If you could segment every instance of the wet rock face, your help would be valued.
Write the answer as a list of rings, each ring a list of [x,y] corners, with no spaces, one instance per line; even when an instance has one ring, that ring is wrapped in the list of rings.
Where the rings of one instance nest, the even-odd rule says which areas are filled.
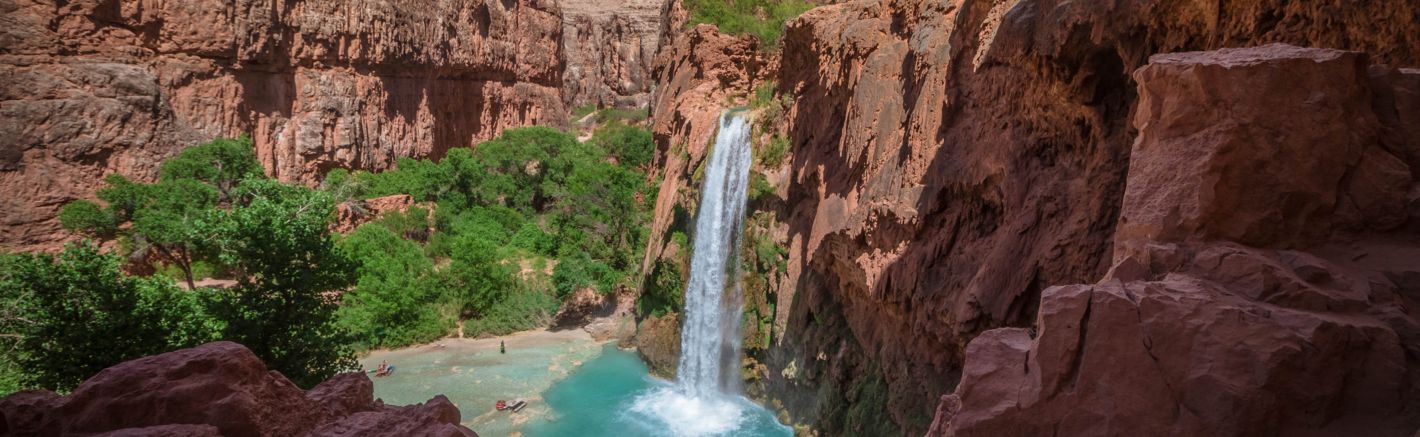
[[[651,86],[651,69],[659,44],[661,0],[614,1],[606,0],[563,0],[559,2],[563,20],[563,49],[566,54],[566,65],[563,74],[563,92],[569,108],[587,105],[599,105],[605,107],[642,107],[648,103]]]
[[[477,436],[473,432],[459,425],[460,411],[441,395],[424,404],[393,408],[373,399],[373,387],[366,373],[341,374],[305,393],[274,370],[270,370],[244,346],[229,342],[215,342],[202,346],[129,361],[104,370],[80,385],[72,394],[62,397],[46,391],[21,392],[0,399],[0,434],[22,436],[104,435],[109,436],[297,436],[310,435],[333,436],[374,435]]]
[[[1403,149],[1376,133],[1404,128],[1372,110],[1393,110],[1386,104],[1372,105],[1372,92],[1390,92],[1394,85],[1370,79],[1362,53],[1268,44],[1253,48],[1158,55],[1134,74],[1142,97],[1133,122],[1140,132],[1133,148],[1114,249],[1115,266],[1098,284],[1051,287],[1043,292],[1033,332],[1017,328],[987,331],[969,342],[960,386],[941,401],[931,435],[1059,434],[1064,435],[1412,435],[1420,420],[1410,407],[1418,400],[1420,325],[1412,312],[1420,284],[1407,281],[1420,269],[1420,234],[1402,229],[1407,194],[1418,181],[1396,152]],[[1405,72],[1381,75],[1405,81]]]
[[[673,39],[662,35],[662,40],[669,42],[658,54],[653,72],[657,85],[652,95],[650,128],[657,144],[651,177],[660,181],[652,221],[647,253],[643,261],[643,272],[650,272],[654,262],[662,257],[668,246],[670,228],[677,219],[676,210],[692,211],[699,199],[681,195],[684,190],[699,188],[690,186],[693,172],[707,156],[727,104],[744,104],[743,97],[752,92],[754,84],[763,79],[773,61],[759,51],[754,41],[721,34],[713,25],[700,25],[679,33]],[[670,6],[679,6],[679,2],[668,2]]]
[[[563,120],[561,39],[562,23],[556,4],[548,0],[489,1],[477,0],[403,1],[370,3],[341,0],[274,1],[270,0],[158,2],[134,0],[57,2],[45,0],[2,0],[4,17],[0,32],[0,73],[8,81],[0,93],[0,188],[11,194],[0,200],[1,244],[18,249],[51,248],[64,236],[53,219],[62,203],[91,195],[103,174],[115,172],[138,178],[155,177],[157,163],[184,147],[220,135],[251,134],[267,173],[287,181],[314,181],[331,167],[385,169],[402,156],[436,157],[453,147],[467,147],[508,127]]]
[[[715,48],[731,46],[696,29],[665,37],[667,62],[658,61],[652,125],[665,157],[656,164],[667,180],[688,180],[712,116],[727,103],[723,95],[693,90],[719,80],[736,90],[760,77],[773,77],[796,101],[786,114],[793,143],[786,206],[775,218],[789,227],[789,279],[794,295],[781,338],[794,338],[770,352],[769,392],[784,399],[795,421],[814,422],[831,434],[865,433],[864,417],[886,417],[909,435],[924,433],[937,415],[938,398],[957,386],[969,342],[989,329],[1036,325],[1043,291],[1054,285],[1094,283],[1116,263],[1116,227],[1149,241],[1165,227],[1178,231],[1177,242],[1234,237],[1254,250],[1303,249],[1338,236],[1407,230],[1419,198],[1399,164],[1412,165],[1413,124],[1414,88],[1400,69],[1369,69],[1368,65],[1420,66],[1420,7],[1410,2],[1319,3],[1248,0],[1206,5],[1187,1],[1089,2],[953,0],[933,1],[866,0],[819,7],[789,23],[779,58],[771,63],[748,55],[729,67],[715,67]],[[1222,169],[1199,169],[1196,160],[1178,161],[1179,183],[1208,189],[1223,175],[1227,185],[1288,185],[1285,197],[1219,191],[1217,199],[1189,201],[1212,208],[1177,216],[1124,201],[1133,178],[1168,180],[1174,176],[1132,172],[1136,137],[1150,135],[1135,118],[1143,105],[1176,111],[1235,95],[1240,108],[1275,109],[1246,116],[1253,124],[1223,123],[1228,110],[1206,107],[1166,113],[1153,123],[1179,133],[1198,123],[1214,135],[1236,135],[1237,143],[1209,146],[1232,157]],[[1155,54],[1275,43],[1362,51],[1367,54],[1319,52],[1316,59],[1260,59],[1279,68],[1317,64],[1323,69],[1290,79],[1296,88],[1266,95],[1266,80],[1226,65],[1158,66],[1137,74],[1193,78],[1202,88],[1140,87],[1135,72]],[[653,234],[673,220],[677,183],[663,183],[646,264],[655,260],[664,241]],[[1312,136],[1337,147],[1316,152],[1341,166],[1303,165],[1297,153]],[[1262,155],[1286,155],[1253,170],[1233,165]],[[871,387],[879,372],[888,389],[881,398],[853,387]],[[1162,168],[1192,150],[1160,146],[1176,156],[1157,156]],[[1288,105],[1311,105],[1313,96],[1327,108],[1275,110]],[[1237,222],[1218,218],[1236,211],[1250,214]],[[1150,264],[1141,260],[1134,272],[1151,276]],[[1265,132],[1284,132],[1243,148]],[[880,404],[871,414],[850,406]],[[1384,96],[1366,81],[1386,83]],[[672,3],[667,17],[684,16]],[[667,153],[684,143],[688,154]],[[779,377],[792,364],[795,377]],[[1254,127],[1274,122],[1276,131]]]

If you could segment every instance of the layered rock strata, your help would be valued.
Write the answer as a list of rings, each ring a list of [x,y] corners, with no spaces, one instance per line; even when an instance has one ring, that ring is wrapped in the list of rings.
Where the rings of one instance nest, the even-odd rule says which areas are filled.
[[[441,395],[423,404],[401,407],[387,406],[373,398],[373,385],[365,372],[341,374],[305,392],[274,370],[269,370],[251,351],[236,343],[216,342],[201,346],[124,362],[97,373],[65,397],[46,391],[24,391],[0,399],[0,434],[11,436],[225,436],[229,437],[290,436],[357,436],[390,435],[436,437],[476,437],[475,433],[459,424],[460,410]]]
[[[19,250],[54,248],[65,237],[54,218],[63,202],[90,196],[104,173],[118,173],[142,179],[154,176],[158,162],[184,147],[222,135],[251,134],[267,173],[287,181],[314,181],[330,168],[385,169],[401,156],[438,157],[450,148],[469,146],[510,126],[563,121],[561,19],[552,0],[483,1],[467,0],[368,2],[337,0],[152,1],[141,0],[0,0],[0,70],[5,82],[0,93],[0,189],[8,194],[0,198],[0,245]]]
[[[613,1],[609,0],[559,0],[563,21],[563,49],[566,56],[562,90],[569,108],[590,105],[604,107],[643,107],[647,105],[652,83],[651,68],[659,46],[662,0]]]
[[[767,75],[758,60],[708,71],[701,84],[716,80],[714,71],[778,79],[778,92],[795,97],[787,122],[794,143],[784,210],[776,217],[788,225],[791,308],[781,308],[785,329],[770,356],[769,392],[797,421],[815,423],[828,434],[924,433],[937,415],[940,395],[953,392],[961,379],[969,341],[996,327],[1039,328],[1045,289],[1103,279],[1118,255],[1132,251],[1122,241],[1170,234],[1234,240],[1258,265],[1281,263],[1274,252],[1399,231],[1416,208],[1395,203],[1396,192],[1416,197],[1399,164],[1413,165],[1411,156],[1392,145],[1412,136],[1413,84],[1405,70],[1378,67],[1368,72],[1366,64],[1420,65],[1420,6],[1408,2],[1054,2],[1045,0],[858,1],[814,9],[789,24],[778,64]],[[1309,141],[1346,143],[1338,148],[1312,151],[1335,163],[1290,175],[1273,167],[1227,169],[1229,185],[1298,176],[1277,196],[1221,190],[1205,209],[1196,201],[1179,203],[1179,216],[1168,212],[1170,197],[1137,208],[1139,222],[1122,213],[1128,180],[1146,172],[1188,179],[1200,161],[1141,162],[1135,171],[1131,150],[1137,136],[1136,108],[1150,103],[1131,74],[1154,54],[1273,43],[1360,50],[1370,55],[1336,55],[1361,65],[1281,82],[1300,90],[1340,87],[1317,95],[1341,99],[1314,108],[1309,94],[1280,94],[1288,100],[1254,106],[1289,109],[1211,128],[1200,124],[1172,128],[1206,131],[1205,136],[1238,131],[1235,141],[1217,152],[1275,158],[1280,166],[1315,158],[1294,156]],[[709,93],[653,102],[653,125],[659,147],[694,146],[705,138],[688,130],[686,107],[727,103]],[[1392,343],[1373,321],[1342,324],[1332,329],[1377,348]],[[1197,87],[1173,91],[1204,97],[1245,91],[1258,85],[1199,81]],[[1317,340],[1326,352],[1298,358],[1302,363],[1365,347]],[[676,155],[663,155],[667,179],[688,178],[695,166],[669,165]],[[695,53],[690,31],[666,39],[670,50]],[[1383,263],[1406,264],[1405,252],[1380,252],[1368,256]],[[1357,185],[1332,199],[1318,198],[1328,184]],[[1221,295],[1237,278],[1193,287]],[[1247,131],[1248,124],[1293,120],[1277,130]],[[1332,414],[1287,425],[1325,428]],[[1181,181],[1191,187],[1216,187],[1215,178]],[[658,210],[656,228],[675,221],[676,214]],[[658,62],[658,71],[670,71],[680,57]],[[1298,416],[1273,415],[1278,428]],[[1308,344],[1306,335],[1276,343]],[[656,256],[657,239],[648,250],[648,266]],[[1295,406],[1285,400],[1255,409]],[[677,75],[657,76],[665,88]],[[1181,332],[1174,340],[1188,342],[1194,334]]]

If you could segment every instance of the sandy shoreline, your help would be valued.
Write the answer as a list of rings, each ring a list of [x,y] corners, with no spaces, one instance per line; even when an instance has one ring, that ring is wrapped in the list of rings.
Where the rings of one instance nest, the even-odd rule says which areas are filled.
[[[503,336],[474,339],[468,338],[447,338],[431,343],[396,349],[373,350],[358,359],[364,369],[374,369],[383,360],[396,367],[395,372],[387,377],[374,378],[375,396],[392,405],[404,405],[423,402],[435,395],[446,395],[460,410],[463,424],[485,435],[518,435],[528,421],[544,417],[551,412],[541,398],[542,393],[558,381],[567,377],[585,362],[598,356],[609,341],[598,341],[586,330],[574,328],[555,331],[544,329],[517,332]],[[493,405],[499,400],[525,399],[529,407],[518,413],[495,411]],[[506,345],[507,353],[499,353],[500,342]]]
[[[555,331],[545,328],[540,328],[535,330],[521,331],[501,336],[481,338],[461,338],[451,337],[428,343],[393,349],[376,349],[368,351],[357,359],[362,365],[374,359],[384,359],[395,358],[437,350],[450,350],[462,352],[474,352],[496,350],[501,340],[508,348],[546,346],[553,343],[571,341],[585,341],[601,344],[605,341],[595,341],[589,333],[580,328],[566,329]]]

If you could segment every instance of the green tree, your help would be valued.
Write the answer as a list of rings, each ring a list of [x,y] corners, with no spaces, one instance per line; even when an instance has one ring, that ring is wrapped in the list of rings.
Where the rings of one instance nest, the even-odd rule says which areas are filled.
[[[97,197],[109,205],[105,210],[92,202],[81,200],[65,206],[61,213],[61,224],[72,231],[105,238],[118,234],[127,238],[138,252],[151,250],[162,260],[181,270],[190,289],[195,287],[194,264],[205,258],[208,238],[200,231],[207,212],[219,204],[230,202],[233,188],[243,179],[261,177],[261,167],[255,158],[249,137],[235,139],[222,138],[186,149],[161,165],[159,182],[152,184],[137,183],[117,174],[106,176],[104,187],[97,191]]]
[[[168,278],[134,278],[123,275],[119,269],[120,259],[112,254],[101,253],[91,242],[69,244],[57,257],[41,254],[25,254],[7,263],[0,284],[0,297],[24,310],[21,321],[9,320],[7,329],[19,337],[16,357],[26,384],[63,391],[71,389],[84,379],[105,368],[126,360],[211,341],[218,327],[203,316],[202,297],[181,291]]]
[[[615,157],[620,165],[632,168],[643,168],[651,162],[655,148],[653,137],[647,130],[617,122],[609,124],[597,130],[590,141]]]
[[[502,262],[497,256],[497,247],[474,233],[460,235],[453,240],[450,266],[445,267],[443,280],[450,293],[449,297],[460,310],[460,315],[467,318],[480,317],[503,300],[515,285],[515,275],[514,266]]]
[[[95,237],[104,238],[113,236],[117,230],[117,224],[112,212],[93,202],[85,200],[78,200],[65,205],[61,210],[59,217],[60,223],[65,229]]]
[[[349,335],[336,324],[337,295],[353,283],[356,265],[335,244],[328,231],[328,221],[333,213],[334,202],[328,193],[287,185],[268,179],[247,179],[233,191],[234,207],[230,210],[216,210],[207,222],[221,261],[236,268],[239,284],[221,301],[220,314],[227,324],[223,337],[244,344],[265,361],[298,384],[309,387],[340,372],[356,368],[353,353],[348,345]]]
[[[226,202],[230,199],[233,189],[244,179],[261,176],[263,172],[261,164],[256,160],[251,138],[245,135],[237,138],[217,138],[210,142],[185,149],[177,155],[164,161],[160,169],[160,179],[166,181],[186,179],[201,181],[216,189],[222,201]]]
[[[433,309],[444,295],[442,287],[434,273],[434,266],[416,243],[402,238],[384,226],[372,223],[360,227],[340,241],[339,247],[359,262],[358,280],[354,289],[342,296],[342,304],[338,312],[340,324],[352,333],[363,347],[401,346],[433,340],[447,334],[452,324],[450,318]]]
[[[209,185],[190,179],[177,179],[151,185],[147,191],[150,196],[147,203],[132,214],[131,226],[127,232],[130,239],[141,246],[154,251],[163,259],[176,266],[182,271],[190,289],[196,289],[193,268],[194,262],[203,257],[202,251],[207,250],[209,239],[203,222],[215,206],[219,193]]]

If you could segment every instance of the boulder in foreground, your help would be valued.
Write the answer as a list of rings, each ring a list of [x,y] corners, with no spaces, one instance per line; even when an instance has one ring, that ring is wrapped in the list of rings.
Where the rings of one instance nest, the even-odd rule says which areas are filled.
[[[225,436],[229,437],[306,436],[477,436],[459,423],[460,412],[442,395],[424,404],[404,407],[387,406],[373,398],[372,383],[364,373],[348,373],[337,376],[305,392],[274,370],[269,370],[248,348],[233,342],[214,342],[206,345],[128,361],[103,370],[80,385],[72,394],[63,397],[47,391],[25,391],[0,399],[0,435],[27,436]]]

